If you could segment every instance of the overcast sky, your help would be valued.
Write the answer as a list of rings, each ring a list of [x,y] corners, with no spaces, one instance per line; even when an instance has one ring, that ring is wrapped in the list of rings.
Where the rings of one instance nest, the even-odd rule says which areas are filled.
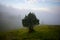
[[[52,15],[47,18],[47,16],[45,16],[46,18],[43,19],[45,19],[48,20],[48,18],[51,18],[51,20],[53,20],[55,22],[53,19],[54,17],[57,20],[58,17],[58,21],[60,19],[59,17],[60,17],[60,0],[0,0],[0,4],[7,6],[7,9],[8,7],[18,8],[18,9],[31,9],[31,10],[36,10],[36,11],[39,11],[39,14],[37,16],[39,15],[39,16],[41,15],[42,17],[48,13],[49,15],[51,14]],[[42,11],[43,13],[41,13]],[[6,9],[4,10],[5,11]],[[27,10],[25,11],[26,12]],[[38,12],[36,13],[37,14]],[[23,11],[24,12],[24,11]],[[34,11],[35,12],[35,11]],[[15,14],[15,13],[14,13]],[[16,13],[17,14],[17,13]],[[41,13],[41,14],[40,13]],[[46,13],[46,14],[45,14]],[[39,14],[40,14],[40,15]],[[42,16],[43,15],[43,16]],[[55,16],[56,15],[56,16]],[[47,19],[46,18],[47,18]],[[50,20],[49,21],[50,21]]]
[[[33,10],[43,10],[44,11],[50,10],[50,8],[54,8],[54,7],[59,9],[60,8],[60,0],[0,0],[0,4],[2,4],[8,6],[9,7],[19,8],[19,9],[33,9]],[[58,7],[59,7],[59,8]]]

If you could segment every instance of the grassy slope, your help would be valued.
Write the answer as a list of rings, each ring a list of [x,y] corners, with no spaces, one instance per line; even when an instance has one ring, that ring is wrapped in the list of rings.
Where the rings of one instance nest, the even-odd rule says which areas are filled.
[[[49,26],[46,25],[42,26],[38,26],[34,27],[35,32],[30,33],[29,35],[28,30],[29,29],[25,28],[20,29],[7,32],[1,33],[0,34],[0,39],[3,40],[59,40],[60,28],[60,26]]]

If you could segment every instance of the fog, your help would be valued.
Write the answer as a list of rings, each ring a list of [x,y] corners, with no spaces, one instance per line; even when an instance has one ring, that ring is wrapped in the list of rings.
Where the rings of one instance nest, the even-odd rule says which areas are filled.
[[[60,25],[60,13],[58,9],[55,10],[54,8],[54,12],[49,12],[37,10],[33,10],[29,9],[30,10],[26,9],[19,9],[11,7],[8,7],[4,5],[0,5],[0,30],[3,30],[1,31],[5,30],[9,30],[21,28],[23,27],[22,22],[22,20],[26,14],[27,16],[29,12],[31,12],[35,13],[36,16],[39,20],[40,25]],[[58,12],[55,12],[56,11]]]

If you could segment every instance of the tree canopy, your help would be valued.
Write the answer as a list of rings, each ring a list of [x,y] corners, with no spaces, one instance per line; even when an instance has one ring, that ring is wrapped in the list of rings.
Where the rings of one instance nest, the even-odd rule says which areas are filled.
[[[23,20],[22,18],[22,22],[23,26],[27,27],[37,25],[39,24],[39,21],[35,15],[35,14],[30,12],[26,17],[26,14]]]

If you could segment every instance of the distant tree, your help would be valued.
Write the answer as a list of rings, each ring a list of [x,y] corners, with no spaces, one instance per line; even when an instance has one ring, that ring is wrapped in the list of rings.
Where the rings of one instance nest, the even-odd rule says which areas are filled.
[[[33,28],[34,26],[39,24],[39,20],[36,18],[35,14],[30,12],[27,17],[26,14],[23,20],[22,18],[22,23],[24,27],[28,27],[29,29],[29,33],[33,32],[35,30]]]

